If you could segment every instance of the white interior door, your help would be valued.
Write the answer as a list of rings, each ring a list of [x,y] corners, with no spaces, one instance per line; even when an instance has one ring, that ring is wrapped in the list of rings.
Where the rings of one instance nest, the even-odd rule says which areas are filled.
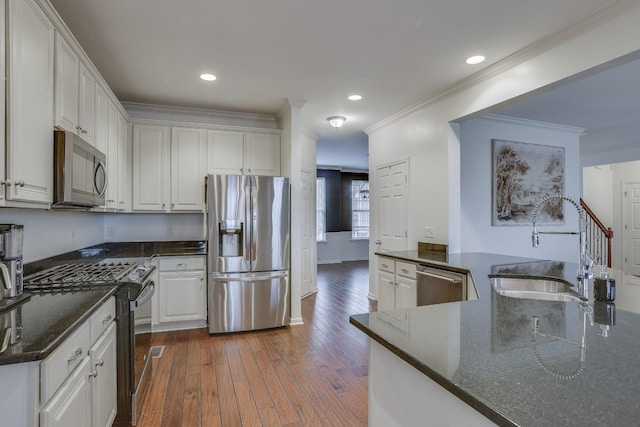
[[[626,201],[624,222],[623,227],[623,239],[624,259],[623,268],[625,273],[640,276],[640,183],[626,183],[624,200]]]
[[[398,163],[378,167],[376,171],[378,188],[378,204],[379,208],[378,215],[378,237],[379,245],[377,250],[381,252],[385,251],[404,250],[408,249],[408,159]]]

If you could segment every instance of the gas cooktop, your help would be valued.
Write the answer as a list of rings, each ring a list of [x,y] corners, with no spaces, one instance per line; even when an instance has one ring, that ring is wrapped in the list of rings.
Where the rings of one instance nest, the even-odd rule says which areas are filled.
[[[75,263],[61,264],[30,275],[24,278],[24,289],[30,291],[67,290],[95,285],[112,285],[126,283],[142,283],[155,268],[147,263],[140,264],[133,260],[125,260],[109,259],[98,263]]]

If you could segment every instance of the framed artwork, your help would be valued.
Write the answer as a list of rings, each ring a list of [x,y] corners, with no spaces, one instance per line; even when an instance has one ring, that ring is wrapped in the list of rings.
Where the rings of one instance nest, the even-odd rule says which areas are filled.
[[[535,204],[548,194],[564,194],[565,170],[565,148],[504,140],[492,139],[492,226],[515,225],[523,225],[532,223],[530,216]],[[564,224],[564,210],[562,200],[555,200],[544,205],[538,212],[537,221],[538,225],[559,225]]]

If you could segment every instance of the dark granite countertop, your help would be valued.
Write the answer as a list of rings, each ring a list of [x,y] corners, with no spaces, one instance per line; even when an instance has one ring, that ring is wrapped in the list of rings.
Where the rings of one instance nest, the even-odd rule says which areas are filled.
[[[13,322],[21,331],[21,337],[13,346],[9,342],[5,349],[0,342],[0,365],[28,362],[44,359],[50,354],[78,327],[85,321],[110,297],[117,291],[118,286],[93,286],[85,290],[77,291],[46,293],[33,293],[29,298],[9,309],[0,312],[0,323],[3,340]]]
[[[510,298],[498,295],[492,288],[488,274],[499,274],[558,277],[576,284],[576,264],[481,253],[453,254],[432,259],[413,250],[378,254],[398,259],[470,272],[480,300],[406,309],[407,324],[390,326],[388,313],[355,314],[349,321],[369,336],[499,425],[520,426],[567,426],[638,425],[640,415],[640,279],[611,270],[611,277],[616,279],[616,299],[614,304],[595,303],[592,296],[587,309],[575,302],[557,302]],[[532,334],[532,316],[539,318],[539,330],[548,336]],[[584,337],[585,347],[583,351],[584,363],[580,363],[581,347],[577,344]],[[559,341],[549,335],[565,338]]]

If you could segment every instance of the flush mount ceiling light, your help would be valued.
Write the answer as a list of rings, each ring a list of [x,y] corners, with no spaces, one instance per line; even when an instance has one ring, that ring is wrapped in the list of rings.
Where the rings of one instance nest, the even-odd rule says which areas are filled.
[[[200,75],[200,77],[201,79],[207,81],[213,81],[217,79],[218,78],[214,75],[209,73],[204,73]]]
[[[327,120],[332,127],[337,128],[341,127],[344,123],[346,120],[346,118],[341,116],[331,116],[327,118]]]
[[[357,94],[355,94],[348,96],[348,99],[353,101],[357,101],[362,99],[362,96]]]
[[[473,65],[481,63],[485,60],[485,57],[481,55],[475,55],[477,56],[472,56],[466,59],[465,62],[470,65]]]

